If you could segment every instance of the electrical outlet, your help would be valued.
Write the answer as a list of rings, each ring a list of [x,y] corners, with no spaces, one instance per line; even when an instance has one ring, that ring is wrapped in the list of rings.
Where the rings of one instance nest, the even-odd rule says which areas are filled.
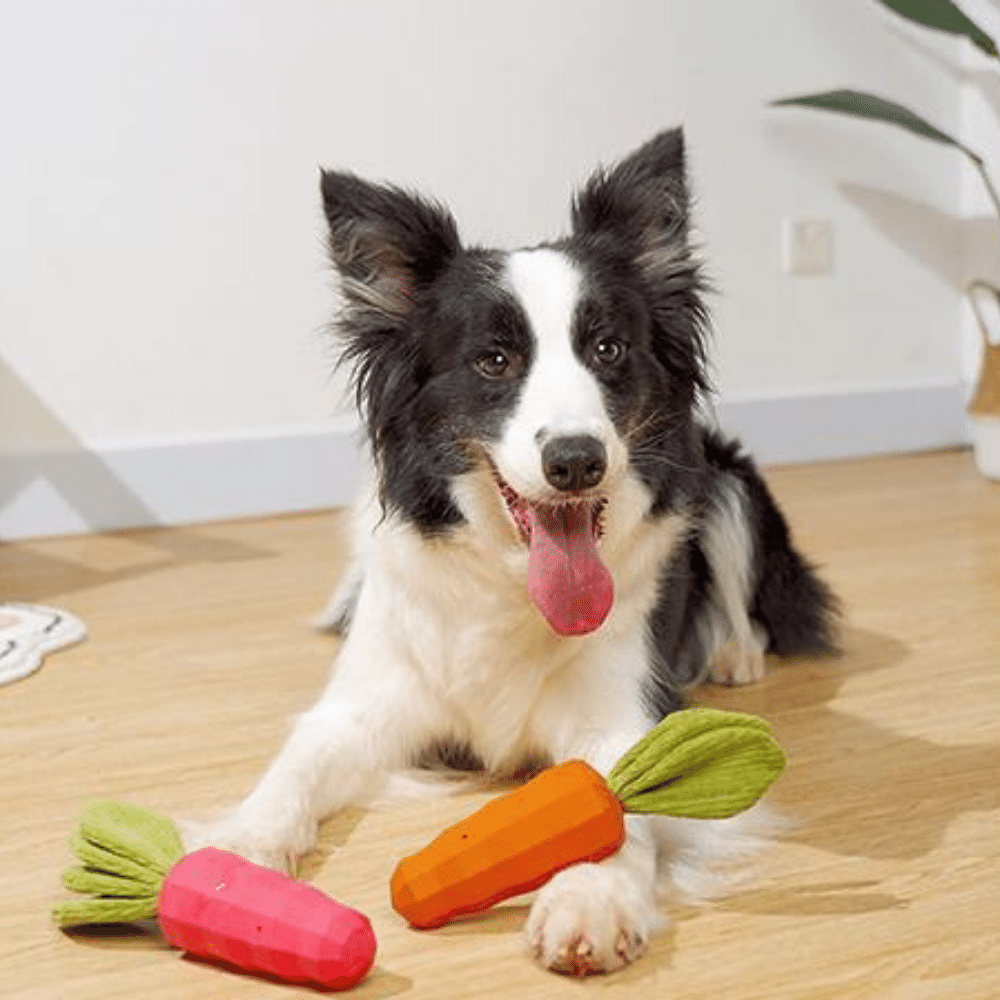
[[[782,222],[782,266],[785,273],[794,276],[820,276],[832,274],[833,269],[833,231],[831,220],[819,218],[784,218]]]

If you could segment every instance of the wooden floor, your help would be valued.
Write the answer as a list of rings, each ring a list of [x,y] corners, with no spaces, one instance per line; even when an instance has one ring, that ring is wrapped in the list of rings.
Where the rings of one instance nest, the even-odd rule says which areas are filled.
[[[523,905],[504,906],[482,919],[425,934],[406,929],[388,906],[387,883],[395,862],[481,802],[484,794],[406,805],[390,812],[352,812],[326,825],[322,848],[303,873],[316,885],[370,915],[380,944],[375,970],[353,994],[359,997],[660,997],[672,1000],[831,1000],[839,997],[894,1000],[996,1000],[1000,995],[1000,487],[978,477],[966,452],[774,469],[768,476],[796,526],[797,537],[843,597],[847,613],[846,652],[840,659],[772,666],[764,683],[746,690],[704,689],[701,700],[768,716],[791,761],[772,796],[799,824],[762,858],[752,878],[731,896],[703,909],[682,909],[640,962],[620,974],[575,982],[543,972],[522,953]],[[336,514],[316,515],[202,527],[0,545],[0,599],[53,603],[69,609],[89,623],[90,640],[52,656],[37,674],[0,690],[0,995],[8,1000],[219,1000],[307,995],[305,991],[183,959],[147,931],[106,935],[60,933],[48,923],[48,906],[61,895],[57,875],[69,860],[66,839],[82,802],[97,795],[125,799],[176,815],[199,816],[242,797],[278,746],[291,715],[309,706],[324,680],[335,643],[307,627],[335,579],[342,554]]]

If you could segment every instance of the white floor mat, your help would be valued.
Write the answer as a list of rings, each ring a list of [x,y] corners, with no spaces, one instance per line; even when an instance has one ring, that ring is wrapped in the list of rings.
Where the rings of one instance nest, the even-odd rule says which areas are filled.
[[[24,678],[38,668],[47,654],[71,645],[87,637],[87,628],[81,621],[63,610],[44,606],[16,604],[0,604],[0,685]]]

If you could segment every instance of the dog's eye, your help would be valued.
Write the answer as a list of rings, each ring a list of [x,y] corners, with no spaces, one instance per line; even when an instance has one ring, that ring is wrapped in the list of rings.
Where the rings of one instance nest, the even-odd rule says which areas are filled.
[[[518,365],[515,357],[499,349],[492,349],[478,357],[474,363],[477,371],[482,375],[491,379],[499,379],[511,377],[517,374]]]
[[[593,354],[596,361],[601,365],[607,367],[612,367],[621,363],[625,358],[627,351],[627,345],[622,341],[614,337],[604,337],[594,345]]]

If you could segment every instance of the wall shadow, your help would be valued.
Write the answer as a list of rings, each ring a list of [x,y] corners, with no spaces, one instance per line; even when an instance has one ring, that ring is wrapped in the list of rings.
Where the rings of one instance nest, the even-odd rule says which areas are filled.
[[[963,291],[971,279],[981,278],[1000,286],[1000,220],[989,216],[972,220],[952,215],[884,190],[844,181],[836,185],[843,196],[867,217],[879,232],[950,285]],[[893,19],[884,26],[897,42],[915,52],[933,68],[948,75],[958,85],[970,86],[980,93],[992,112],[1000,119],[1000,73],[994,68],[971,68],[963,63],[955,50],[945,51],[929,37],[934,32],[915,32],[912,26]],[[842,115],[821,116],[823,129],[809,116],[780,127],[776,119],[769,123],[772,129],[780,129],[784,139],[817,163],[830,163],[830,136],[837,137],[846,120]],[[885,123],[873,124],[874,128],[856,127],[850,130],[853,161],[892,166],[884,161],[884,147],[873,144],[878,129],[893,128]],[[845,168],[850,158],[837,160],[838,167]],[[914,136],[914,143],[931,144]],[[954,148],[952,155],[961,158],[963,154]],[[1000,0],[990,1],[1000,9]],[[1000,179],[993,177],[995,187]]]
[[[964,73],[964,80],[978,89],[994,112],[1000,117],[1000,72],[994,71],[975,70]]]
[[[64,545],[45,541],[0,542],[0,601],[11,600],[28,603],[43,603],[94,588],[137,579],[172,566],[203,562],[212,563],[245,562],[274,558],[277,554],[272,550],[231,540],[206,529],[173,528],[169,529],[134,529],[106,534],[106,538],[116,538],[133,545],[137,551],[149,549],[149,558],[138,558],[127,565],[113,568],[103,568],[66,554],[74,550],[73,538]]]
[[[176,563],[247,561],[273,557],[272,551],[232,541],[203,528],[162,528],[154,511],[72,432],[4,359],[0,356],[0,514],[36,481],[43,480],[52,486],[91,531],[100,532],[123,522],[151,526],[108,533],[151,550],[151,558],[123,568],[99,569],[54,552],[29,540],[0,542],[0,598],[33,602],[142,576]]]
[[[0,356],[0,514],[37,479],[47,481],[92,531],[106,530],[118,524],[156,525],[159,521],[154,512],[101,459],[88,449],[72,430],[4,359]]]
[[[963,219],[917,201],[886,191],[844,181],[837,186],[845,198],[866,217],[870,224],[890,242],[916,260],[951,287],[963,291],[971,280],[980,277],[1000,286],[1000,254],[997,250],[1000,239],[1000,220],[984,217],[972,219]]]

